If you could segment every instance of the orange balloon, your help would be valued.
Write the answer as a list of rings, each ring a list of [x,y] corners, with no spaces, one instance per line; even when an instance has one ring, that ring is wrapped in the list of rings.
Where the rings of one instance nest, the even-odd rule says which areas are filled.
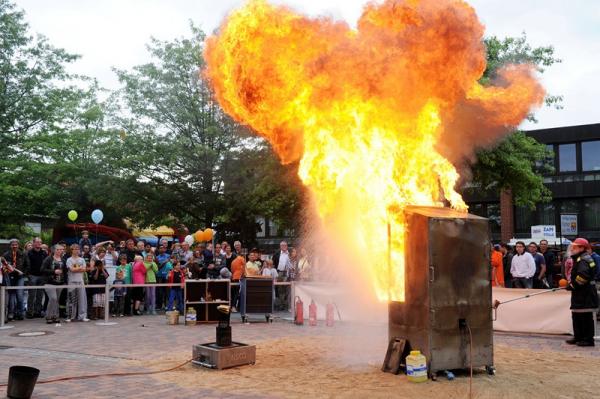
[[[204,235],[205,241],[211,241],[213,237],[213,230],[209,228],[208,228],[204,230]]]
[[[568,285],[568,281],[565,279],[560,279],[559,282],[559,287],[566,287]]]
[[[198,230],[198,231],[194,233],[194,238],[196,242],[202,242],[206,241],[204,232],[202,230]]]

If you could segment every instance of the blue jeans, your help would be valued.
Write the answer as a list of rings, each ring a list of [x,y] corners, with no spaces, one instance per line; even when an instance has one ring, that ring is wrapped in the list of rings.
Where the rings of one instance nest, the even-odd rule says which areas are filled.
[[[177,299],[177,309],[181,315],[183,312],[183,289],[180,287],[171,287],[168,302],[167,310],[172,311],[173,309],[173,301]]]
[[[24,289],[19,289],[17,290],[8,290],[8,313],[9,317],[23,317],[25,312]],[[7,281],[9,286],[15,286],[24,287],[24,279],[23,275],[18,277],[10,277]]]

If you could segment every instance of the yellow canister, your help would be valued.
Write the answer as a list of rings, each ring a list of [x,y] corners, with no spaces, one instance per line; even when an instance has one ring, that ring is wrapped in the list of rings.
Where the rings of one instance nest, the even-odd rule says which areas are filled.
[[[406,358],[406,373],[409,381],[414,382],[423,382],[428,380],[427,369],[427,364],[426,357],[418,350],[413,350]]]

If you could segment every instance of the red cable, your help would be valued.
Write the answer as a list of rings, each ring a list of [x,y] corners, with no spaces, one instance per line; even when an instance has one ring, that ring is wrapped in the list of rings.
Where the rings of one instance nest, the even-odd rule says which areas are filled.
[[[112,376],[125,376],[146,375],[155,374],[172,371],[177,369],[191,362],[194,359],[192,358],[180,364],[168,369],[151,371],[129,372],[114,373],[102,374],[97,374],[76,376],[64,377],[60,377],[48,380],[38,381],[37,384],[44,384],[72,380],[92,379],[93,378]],[[5,387],[9,384],[0,384],[0,387]]]

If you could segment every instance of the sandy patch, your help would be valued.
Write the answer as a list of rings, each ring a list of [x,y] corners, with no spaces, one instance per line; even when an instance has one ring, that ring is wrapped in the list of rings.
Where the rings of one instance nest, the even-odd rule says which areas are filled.
[[[468,398],[468,375],[459,375],[453,382],[441,377],[435,382],[431,381],[419,384],[409,382],[404,375],[391,375],[380,371],[384,348],[359,342],[354,343],[351,337],[329,337],[286,338],[263,342],[257,345],[257,361],[255,365],[220,371],[208,370],[190,364],[175,372],[153,375],[158,380],[167,381],[187,387],[205,388],[215,392],[242,394],[257,396],[289,398],[309,397],[320,398]],[[473,398],[565,398],[581,399],[600,396],[600,359],[596,357],[571,355],[554,352],[536,352],[524,349],[516,349],[503,345],[496,345],[495,353],[496,376],[489,376],[481,369],[475,373],[473,383]],[[173,364],[191,355],[191,349],[187,352],[174,352],[159,362],[146,362],[145,366],[158,367]]]

